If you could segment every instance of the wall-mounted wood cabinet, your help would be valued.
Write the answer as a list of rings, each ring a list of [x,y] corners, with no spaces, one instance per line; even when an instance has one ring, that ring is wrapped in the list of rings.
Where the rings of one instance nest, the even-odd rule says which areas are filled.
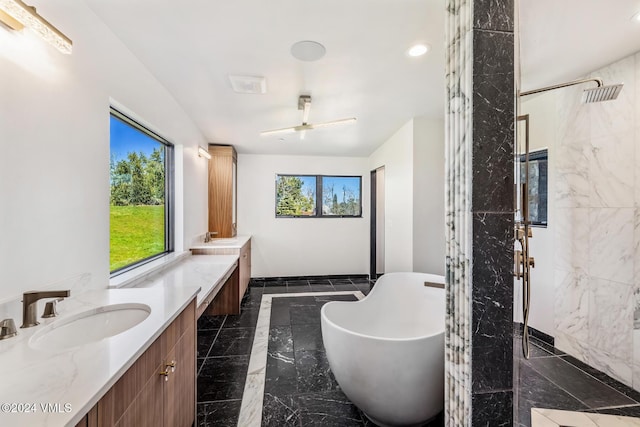
[[[237,229],[237,154],[233,146],[209,145],[208,150],[211,157],[209,161],[208,188],[209,223],[209,232],[216,233],[213,237],[220,238],[236,237]]]

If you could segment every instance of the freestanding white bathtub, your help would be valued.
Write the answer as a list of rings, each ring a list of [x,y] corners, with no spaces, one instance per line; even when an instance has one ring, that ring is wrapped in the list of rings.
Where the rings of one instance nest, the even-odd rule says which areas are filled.
[[[321,314],[322,334],[328,361],[338,383],[347,397],[375,423],[381,426],[410,426],[421,425],[438,414],[444,407],[444,349],[445,291],[436,287],[425,286],[425,282],[444,284],[444,276],[419,273],[389,273],[382,276],[365,299],[355,302],[329,302],[322,307]]]

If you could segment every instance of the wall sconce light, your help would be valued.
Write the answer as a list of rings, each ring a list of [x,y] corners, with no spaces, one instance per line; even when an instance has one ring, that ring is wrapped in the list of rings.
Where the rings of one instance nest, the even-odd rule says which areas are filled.
[[[198,153],[199,157],[203,157],[207,159],[211,159],[211,155],[209,153],[207,149],[200,146],[198,146]]]
[[[72,41],[37,13],[35,7],[28,6],[20,0],[0,0],[0,22],[13,30],[19,31],[26,27],[38,34],[42,38],[55,47],[63,53],[68,54],[72,53]]]

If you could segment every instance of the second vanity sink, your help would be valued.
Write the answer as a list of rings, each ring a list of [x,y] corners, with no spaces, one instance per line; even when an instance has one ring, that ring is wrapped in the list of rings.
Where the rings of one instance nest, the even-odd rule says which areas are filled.
[[[151,308],[145,304],[131,303],[105,305],[89,310],[56,321],[44,327],[32,336],[29,341],[29,345],[33,348],[40,350],[59,351],[86,344],[117,335],[135,326],[147,318],[151,312]]]

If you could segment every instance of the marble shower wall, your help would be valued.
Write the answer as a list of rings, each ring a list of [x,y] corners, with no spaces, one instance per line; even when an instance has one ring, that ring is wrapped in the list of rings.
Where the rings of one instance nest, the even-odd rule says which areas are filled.
[[[624,86],[617,100],[593,104],[580,104],[581,93],[585,85],[563,90],[558,97],[559,127],[554,171],[556,178],[554,218],[557,224],[554,240],[557,255],[554,267],[555,287],[555,346],[640,391],[640,149],[636,149],[640,140],[640,52],[592,73],[590,77],[600,77],[608,84],[624,82]]]
[[[512,347],[513,325],[513,156],[514,132],[514,0],[448,0],[446,33],[447,51],[447,101],[445,121],[447,266],[446,383],[446,418],[448,426],[513,425]]]

